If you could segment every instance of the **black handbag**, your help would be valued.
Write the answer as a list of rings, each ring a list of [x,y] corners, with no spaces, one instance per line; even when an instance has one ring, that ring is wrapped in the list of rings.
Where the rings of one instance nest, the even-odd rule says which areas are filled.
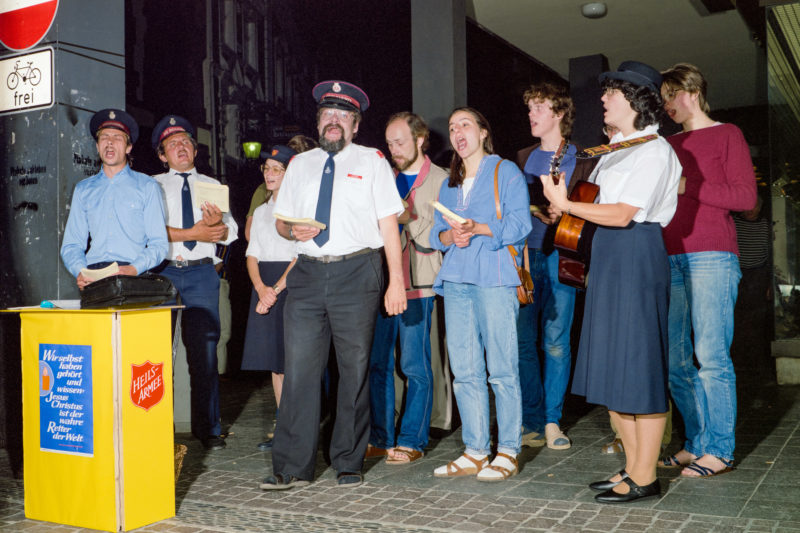
[[[176,298],[177,290],[169,279],[161,275],[147,272],[139,276],[117,275],[107,277],[89,284],[81,292],[81,309],[117,308],[124,309],[159,305]]]

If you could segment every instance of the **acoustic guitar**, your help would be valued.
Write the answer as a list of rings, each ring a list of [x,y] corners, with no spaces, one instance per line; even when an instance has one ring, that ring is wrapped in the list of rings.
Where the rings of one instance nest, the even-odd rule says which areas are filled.
[[[585,289],[587,280],[591,254],[592,241],[597,225],[567,213],[563,213],[556,230],[554,244],[559,252],[559,261],[558,276],[561,283],[580,289]],[[569,201],[577,202],[594,203],[599,193],[599,186],[593,183],[585,181],[579,181],[569,195]]]

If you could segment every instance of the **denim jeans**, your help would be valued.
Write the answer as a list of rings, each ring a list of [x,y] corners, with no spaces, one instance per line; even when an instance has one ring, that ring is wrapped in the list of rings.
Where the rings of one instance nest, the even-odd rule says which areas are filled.
[[[741,273],[736,255],[729,252],[698,252],[670,256],[671,278],[671,290],[669,310],[669,380],[672,397],[684,420],[686,435],[685,449],[696,456],[708,454],[732,461],[735,444],[736,402],[736,379],[729,351],[733,336],[734,310]],[[694,364],[693,355],[697,358],[699,369]]]
[[[515,287],[486,287],[445,281],[443,286],[449,357],[454,378],[453,387],[462,421],[462,437],[467,453],[490,454],[490,414],[487,375],[495,396],[498,431],[498,452],[514,455],[519,454],[521,443],[521,398],[519,381],[516,324],[519,306]]]
[[[558,282],[558,253],[554,250],[549,256],[538,250],[530,250],[531,270],[535,288],[534,303],[520,308],[517,328],[519,355],[519,369],[522,398],[522,424],[526,431],[543,432],[546,423],[560,423],[564,398],[569,380],[571,359],[570,337],[576,293],[576,289]],[[539,326],[543,332],[544,372],[541,373],[538,349]]]
[[[433,396],[433,378],[431,366],[431,354],[430,333],[434,296],[408,300],[406,310],[402,314],[389,317],[379,315],[376,324],[370,358],[370,413],[371,427],[369,444],[381,448],[392,448],[395,444],[395,396],[394,373],[395,364],[394,349],[399,334],[401,372],[409,381],[397,445],[422,451],[428,442]]]

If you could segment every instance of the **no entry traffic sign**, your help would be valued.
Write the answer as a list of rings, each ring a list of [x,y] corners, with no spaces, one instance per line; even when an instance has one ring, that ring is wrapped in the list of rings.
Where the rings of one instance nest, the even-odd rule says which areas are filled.
[[[46,35],[52,24],[57,10],[58,0],[0,0],[0,42],[9,49],[19,51],[28,49],[36,45]]]

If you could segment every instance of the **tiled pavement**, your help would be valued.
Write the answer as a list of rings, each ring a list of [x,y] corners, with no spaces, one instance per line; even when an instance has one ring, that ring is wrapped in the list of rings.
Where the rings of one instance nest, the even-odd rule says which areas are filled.
[[[621,457],[601,455],[598,448],[610,438],[606,413],[585,405],[580,398],[568,397],[563,425],[575,445],[567,451],[525,448],[521,456],[521,474],[501,484],[484,484],[471,479],[442,480],[432,477],[432,470],[461,453],[460,432],[432,442],[423,461],[407,466],[390,466],[374,459],[365,464],[365,484],[350,490],[336,487],[333,472],[319,455],[316,483],[297,491],[270,493],[258,490],[258,483],[270,470],[270,454],[255,450],[274,409],[269,387],[247,375],[223,384],[224,420],[232,425],[226,450],[208,453],[186,435],[177,436],[190,447],[177,489],[178,516],[137,530],[144,532],[354,531],[418,532],[435,531],[502,532],[554,531],[655,532],[800,532],[800,386],[780,387],[759,372],[739,372],[739,417],[737,433],[737,470],[718,478],[699,480],[678,479],[676,471],[660,471],[664,497],[626,506],[597,505],[587,484],[621,468]],[[0,531],[69,532],[86,530],[24,519],[22,482],[12,479],[5,455],[0,452]],[[677,437],[668,450],[678,449]]]

